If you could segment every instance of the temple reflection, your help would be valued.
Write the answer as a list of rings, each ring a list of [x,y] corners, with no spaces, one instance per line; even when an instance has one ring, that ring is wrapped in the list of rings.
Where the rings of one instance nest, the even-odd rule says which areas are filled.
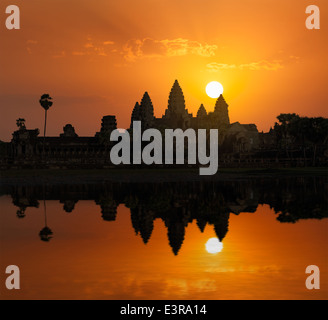
[[[243,212],[255,212],[259,205],[266,204],[270,206],[277,215],[277,220],[281,222],[290,222],[294,223],[300,219],[306,219],[311,218],[320,219],[328,216],[327,203],[327,184],[325,178],[302,177],[289,177],[272,179],[262,178],[237,181],[203,182],[138,183],[69,184],[30,186],[14,185],[1,188],[0,194],[11,194],[13,204],[17,207],[17,217],[21,219],[28,215],[27,209],[31,207],[38,208],[43,201],[44,221],[44,226],[39,233],[41,241],[48,241],[53,237],[53,232],[48,224],[46,212],[46,201],[51,200],[58,200],[63,206],[63,211],[70,213],[74,211],[76,203],[80,200],[93,200],[100,208],[102,219],[107,222],[114,222],[117,217],[117,209],[119,205],[124,205],[130,209],[131,221],[135,234],[140,236],[146,245],[150,239],[154,228],[154,219],[161,219],[167,229],[168,242],[174,254],[177,255],[183,243],[187,226],[194,221],[202,233],[207,225],[213,226],[218,240],[222,243],[228,232],[230,214],[238,215]]]

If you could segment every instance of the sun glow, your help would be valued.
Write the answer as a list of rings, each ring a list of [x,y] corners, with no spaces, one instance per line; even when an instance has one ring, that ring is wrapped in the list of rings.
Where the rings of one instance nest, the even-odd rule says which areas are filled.
[[[206,242],[205,247],[207,252],[213,254],[215,254],[221,252],[223,248],[223,246],[222,242],[220,242],[218,238],[211,238]]]
[[[211,81],[213,82],[208,83],[206,87],[206,92],[209,97],[214,98],[218,98],[223,92],[223,87],[220,83],[216,81]]]

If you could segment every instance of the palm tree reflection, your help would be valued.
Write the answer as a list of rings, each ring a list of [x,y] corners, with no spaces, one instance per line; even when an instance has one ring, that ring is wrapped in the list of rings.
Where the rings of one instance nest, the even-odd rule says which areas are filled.
[[[46,206],[46,202],[44,199],[44,210],[45,222],[45,226],[39,233],[40,239],[45,242],[49,242],[53,237],[53,233],[51,229],[47,226],[47,221]]]
[[[19,219],[21,219],[25,217],[26,215],[25,210],[26,212],[26,207],[21,207],[17,210],[16,214]]]

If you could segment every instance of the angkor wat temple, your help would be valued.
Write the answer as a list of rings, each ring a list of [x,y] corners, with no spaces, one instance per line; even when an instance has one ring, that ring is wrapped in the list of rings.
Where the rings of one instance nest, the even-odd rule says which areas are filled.
[[[183,92],[176,79],[169,95],[168,105],[164,115],[160,118],[154,117],[154,108],[149,94],[145,92],[140,103],[136,102],[131,115],[131,127],[127,130],[132,130],[132,121],[141,121],[142,129],[155,128],[160,130],[181,128],[183,131],[189,128],[198,129],[218,129],[219,135],[219,166],[224,167],[263,167],[286,166],[299,166],[314,165],[313,156],[308,151],[310,147],[303,144],[298,144],[287,135],[282,136],[277,134],[276,130],[272,129],[268,133],[259,132],[255,124],[242,124],[238,122],[230,123],[228,105],[222,94],[216,101],[214,111],[208,113],[202,103],[195,117],[186,108]],[[116,116],[112,115],[103,116],[100,131],[92,137],[79,137],[71,124],[66,124],[63,129],[63,133],[58,137],[39,137],[39,129],[28,130],[23,122],[19,124],[19,129],[14,132],[10,143],[0,143],[0,164],[3,169],[13,167],[40,167],[40,166],[60,168],[111,167],[109,152],[114,143],[109,140],[111,132],[117,128]],[[327,139],[315,145],[315,165],[326,165],[328,156]]]

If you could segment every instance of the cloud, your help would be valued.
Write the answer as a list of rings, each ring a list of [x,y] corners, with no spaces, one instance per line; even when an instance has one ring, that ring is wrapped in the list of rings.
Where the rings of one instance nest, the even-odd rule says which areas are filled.
[[[62,58],[66,57],[66,53],[64,50],[62,51],[57,54],[52,55],[52,58],[59,59],[57,58]]]
[[[87,54],[86,52],[80,51],[74,51],[73,50],[72,55],[79,56],[83,56]]]
[[[115,43],[116,42],[107,40],[105,41],[96,41],[94,40],[90,37],[88,37],[86,43],[78,50],[74,50],[71,55],[78,56],[88,56],[93,55],[104,56],[108,56],[113,50],[111,46],[115,44]]]
[[[112,41],[107,39],[95,40],[91,37],[87,37],[86,41],[78,47],[74,48],[71,52],[71,55],[76,56],[108,56],[114,54],[120,54],[127,61],[134,61],[138,59],[149,58],[156,58],[171,57],[191,55],[195,55],[203,57],[211,57],[215,55],[218,45],[203,43],[182,38],[157,40],[152,38],[136,39],[131,39],[121,46]],[[68,54],[63,50],[58,52],[60,53],[52,56],[54,58],[61,58]]]
[[[123,54],[125,59],[129,61],[134,61],[141,58],[166,57],[183,56],[191,54],[205,57],[209,57],[214,56],[217,49],[217,45],[203,44],[199,42],[181,38],[173,39],[156,40],[149,38],[145,38],[143,39],[137,39],[129,40],[123,47]]]
[[[221,70],[251,70],[255,71],[260,70],[274,71],[282,69],[289,65],[301,62],[301,58],[298,56],[292,54],[286,55],[281,49],[278,53],[279,58],[274,59],[270,60],[264,59],[257,61],[248,63],[238,64],[230,64],[214,62],[209,63],[206,65],[208,72],[217,72]]]
[[[207,64],[207,67],[210,72],[216,72],[220,70],[236,69],[238,67],[234,64],[226,64],[214,62]]]
[[[70,54],[74,56],[109,56],[114,54],[123,56],[124,60],[129,62],[145,58],[156,58],[171,57],[191,55],[195,55],[203,57],[211,57],[215,55],[218,45],[203,43],[182,38],[157,40],[152,38],[136,39],[130,39],[124,45],[120,45],[108,39],[94,40],[91,36],[87,37],[85,42],[76,47],[71,50]],[[58,50],[59,54],[52,55],[53,58],[61,58],[67,56],[68,52],[62,50]],[[28,49],[29,53],[31,53],[31,49]]]
[[[239,69],[244,70],[242,69],[257,70],[276,70],[284,68],[284,67],[281,60],[272,60],[274,61],[261,60],[261,61],[244,64],[239,65]]]
[[[214,56],[218,45],[214,45],[202,44],[196,41],[192,41],[185,39],[177,38],[179,39],[169,40],[162,40],[161,42],[166,46],[167,50],[167,55],[170,56],[179,56],[189,54],[193,54],[202,56],[207,57]]]
[[[32,47],[38,44],[38,41],[34,40],[27,40],[26,42],[27,46],[26,49],[28,53],[28,54],[32,54]]]
[[[94,48],[94,44],[93,46],[92,42],[87,42],[84,46],[84,48],[89,49],[90,48]]]
[[[214,62],[210,63],[206,65],[208,71],[213,72],[217,72],[221,70],[230,70],[234,69],[243,70],[270,70],[274,71],[285,68],[282,60],[271,60],[273,61],[265,60],[261,60],[259,61],[242,64],[226,64]]]

